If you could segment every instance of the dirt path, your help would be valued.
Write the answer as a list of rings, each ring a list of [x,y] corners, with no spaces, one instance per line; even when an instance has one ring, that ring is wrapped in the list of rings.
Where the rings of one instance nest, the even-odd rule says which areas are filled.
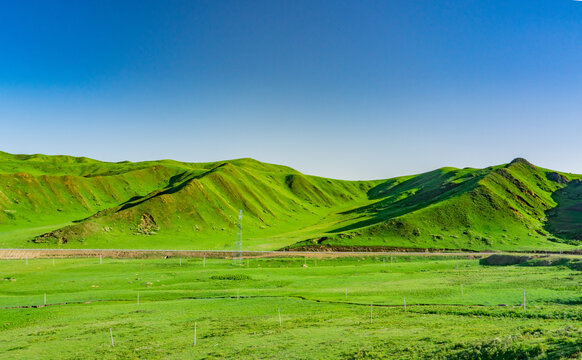
[[[149,250],[127,249],[0,249],[0,259],[50,258],[54,257],[59,258],[93,257],[120,258],[155,258],[178,257],[189,257],[228,258],[232,258],[234,251],[207,250]],[[473,258],[478,258],[491,255],[491,252],[415,252],[389,251],[325,251],[321,252],[309,251],[243,251],[243,258],[278,257],[297,257],[320,258],[353,257],[388,256],[451,256]],[[530,255],[541,255],[539,253]]]

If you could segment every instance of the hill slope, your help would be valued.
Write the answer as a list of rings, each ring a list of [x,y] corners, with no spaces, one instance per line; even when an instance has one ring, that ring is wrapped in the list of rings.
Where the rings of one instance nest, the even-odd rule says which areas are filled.
[[[238,209],[244,210],[246,244],[255,248],[270,248],[292,244],[298,235],[310,225],[316,228],[321,227],[320,220],[335,210],[367,202],[367,191],[379,182],[352,182],[307,176],[287,167],[262,163],[251,159],[241,159],[214,163],[190,164],[167,161],[136,163],[105,163],[83,158],[13,155],[2,153],[0,159],[0,245],[5,246],[45,246],[162,248],[166,247],[223,249],[231,246]],[[264,243],[263,238],[276,236],[280,238]]]
[[[520,158],[508,164],[482,169],[444,168],[418,175],[375,181],[343,181],[304,175],[288,167],[262,163],[252,159],[242,159],[209,163],[182,163],[168,160],[133,163],[110,163],[66,156],[14,155],[0,152],[0,246],[5,247],[51,247],[229,249],[233,244],[236,216],[240,208],[244,211],[245,249],[267,249],[286,247],[342,248],[347,247],[391,247],[444,249],[499,250],[573,249],[582,238],[582,177],[539,168]]]
[[[524,159],[516,159],[509,164],[485,169],[442,169],[398,181],[389,181],[373,189],[370,194],[381,199],[373,204],[351,210],[364,215],[363,221],[336,230],[336,232],[353,231],[351,236],[336,235],[323,240],[315,239],[319,245],[352,246],[352,238],[364,238],[367,246],[385,246],[415,248],[487,250],[524,250],[564,248],[563,243],[577,245],[579,241],[573,240],[582,233],[582,216],[578,216],[582,201],[582,187],[578,176],[562,174],[533,166]],[[301,245],[311,245],[315,241],[307,241]]]

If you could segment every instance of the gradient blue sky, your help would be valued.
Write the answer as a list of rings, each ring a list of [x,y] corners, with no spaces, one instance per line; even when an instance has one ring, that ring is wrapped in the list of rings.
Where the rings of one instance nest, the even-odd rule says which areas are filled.
[[[291,166],[305,173],[347,179],[383,178],[431,170],[441,166],[478,167],[504,163],[519,155],[540,166],[582,174],[582,3],[569,0],[334,1],[32,1],[20,0],[0,3],[0,150],[9,152],[81,155],[109,161],[158,159],[163,158],[197,162],[246,157]]]

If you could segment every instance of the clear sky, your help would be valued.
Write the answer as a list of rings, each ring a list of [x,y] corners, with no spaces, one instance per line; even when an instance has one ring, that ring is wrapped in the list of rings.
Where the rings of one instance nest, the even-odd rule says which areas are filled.
[[[476,167],[505,163],[518,156],[545,167],[582,174],[582,3],[570,0],[494,0],[276,1],[77,1],[18,1],[0,2],[0,150],[15,153],[36,153],[81,155],[107,161],[165,159],[199,162],[245,157],[291,166],[305,173],[345,179],[383,178],[431,170],[441,166]]]

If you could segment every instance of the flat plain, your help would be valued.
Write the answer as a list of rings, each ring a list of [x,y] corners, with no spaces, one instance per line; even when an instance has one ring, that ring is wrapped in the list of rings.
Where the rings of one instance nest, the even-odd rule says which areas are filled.
[[[63,359],[192,358],[211,358],[364,359],[443,358],[462,359],[537,358],[542,359],[581,358],[580,326],[582,321],[581,271],[568,259],[542,258],[519,265],[501,266],[482,265],[479,258],[357,255],[343,258],[244,258],[242,266],[233,266],[230,259],[173,257],[161,259],[57,258],[0,260],[0,353],[4,358],[19,359],[59,358]]]

